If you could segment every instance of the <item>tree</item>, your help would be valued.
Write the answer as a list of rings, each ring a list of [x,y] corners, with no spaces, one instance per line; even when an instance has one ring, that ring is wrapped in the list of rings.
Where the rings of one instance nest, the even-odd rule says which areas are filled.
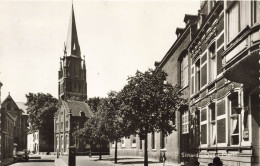
[[[121,117],[120,110],[121,103],[120,96],[121,95],[114,91],[110,91],[112,92],[109,92],[104,104],[103,111],[105,111],[105,120],[106,134],[110,142],[115,142],[115,155],[114,162],[117,163],[117,144],[123,136],[130,136],[128,131],[132,128],[127,128],[127,127]]]
[[[26,95],[27,100],[26,105],[28,106],[27,111],[28,109],[28,122],[30,125],[30,129],[31,131],[35,130],[39,130],[42,134],[43,140],[45,140],[46,144],[49,145],[53,142],[53,137],[50,136],[49,133],[53,133],[54,129],[54,126],[53,119],[58,107],[58,100],[55,98],[50,94],[36,93],[38,94],[30,93]],[[49,147],[48,151],[52,150],[50,148],[54,148],[53,147]]]
[[[89,98],[89,100],[87,102],[91,109],[95,112],[96,112],[99,104],[102,99],[103,98],[96,97],[92,97],[94,98]]]
[[[136,72],[135,76],[129,77],[128,80],[128,84],[124,86],[124,87],[120,93],[122,102],[121,108],[121,112],[123,120],[131,128],[135,131],[131,134],[138,134],[140,138],[145,140],[145,144],[144,165],[146,166],[148,165],[147,142],[147,134],[153,132],[162,132],[168,135],[176,128],[171,122],[175,119],[175,111],[183,104],[183,100],[180,98],[181,94],[178,87],[170,84],[165,82],[167,74],[161,70],[155,71],[151,69],[143,73],[139,71]]]
[[[79,138],[79,139],[83,139],[87,142],[91,144],[95,144],[100,146],[99,151],[99,158],[101,161],[102,157],[102,153],[101,155],[102,148],[102,144],[108,140],[106,133],[105,120],[106,115],[105,117],[106,112],[104,111],[105,109],[105,99],[101,98],[103,99],[99,99],[99,103],[97,105],[97,109],[93,114],[85,123],[83,128],[73,133],[73,136]]]

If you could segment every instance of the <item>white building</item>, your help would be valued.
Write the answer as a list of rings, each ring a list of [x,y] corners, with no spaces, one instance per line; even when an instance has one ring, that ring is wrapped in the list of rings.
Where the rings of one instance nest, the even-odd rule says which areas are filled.
[[[35,153],[39,153],[39,132],[37,129],[36,131],[32,131],[28,132],[27,137],[27,148],[30,152]]]

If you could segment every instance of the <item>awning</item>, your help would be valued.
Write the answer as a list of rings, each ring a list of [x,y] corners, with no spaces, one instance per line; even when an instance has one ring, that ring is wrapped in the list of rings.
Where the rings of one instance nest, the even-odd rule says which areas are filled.
[[[260,57],[259,50],[257,50],[245,56],[230,67],[228,68],[224,71],[224,77],[229,80],[233,82],[241,83],[246,84],[255,84],[258,82],[259,76],[259,72],[260,66],[259,61]]]

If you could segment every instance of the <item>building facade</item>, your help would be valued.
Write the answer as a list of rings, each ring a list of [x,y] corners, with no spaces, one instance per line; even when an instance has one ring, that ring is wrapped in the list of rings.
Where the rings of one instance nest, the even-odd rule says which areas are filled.
[[[259,62],[260,48],[260,2],[256,1],[224,1],[206,0],[201,2],[199,11],[197,16],[185,15],[186,29],[177,28],[176,33],[178,37],[176,41],[162,60],[161,62],[156,63],[156,67],[164,70],[168,75],[167,81],[173,85],[177,84],[182,87],[183,97],[188,101],[187,106],[176,112],[176,121],[175,119],[176,130],[164,140],[161,133],[150,133],[148,136],[148,149],[149,157],[160,158],[160,152],[164,151],[168,160],[178,163],[183,163],[186,165],[195,165],[196,160],[202,165],[207,165],[217,161],[225,165],[259,165],[260,150],[259,149],[260,140],[259,89],[259,72],[260,66]],[[143,142],[137,137],[132,136],[129,138],[123,138],[119,144],[118,155],[142,155]],[[191,25],[189,32],[187,25]],[[116,147],[112,143],[111,148]],[[111,154],[114,152],[112,148]]]
[[[1,159],[6,159],[4,158],[12,157],[13,155],[13,151],[14,137],[14,133],[15,119],[7,112],[3,110],[5,109],[1,109],[0,112],[1,110]]]
[[[76,24],[73,6],[70,20],[69,24],[67,40],[65,44],[64,52],[64,56],[60,59],[59,81],[58,80],[60,106],[56,115],[54,119],[54,152],[60,152],[63,154],[68,154],[68,148],[75,145],[77,153],[81,153],[89,151],[89,146],[84,141],[80,141],[72,137],[72,133],[78,130],[84,126],[84,124],[89,117],[92,116],[92,112],[90,108],[86,102],[87,100],[87,91],[86,70],[85,59],[81,59],[81,52],[77,33]]]
[[[40,148],[39,145],[40,147],[39,141],[40,143],[39,139],[40,139],[39,135],[39,131],[37,130],[35,131],[29,131],[27,135],[27,150],[31,152],[31,153],[35,153],[35,154],[40,152]]]
[[[190,15],[186,14],[184,18],[185,26],[184,28],[177,28],[176,31],[177,39],[166,54],[163,59],[159,62],[155,62],[156,70],[161,69],[167,73],[168,75],[166,79],[167,82],[174,86],[179,86],[181,90],[183,95],[182,97],[187,100],[186,105],[182,107],[175,113],[175,117],[172,117],[173,121],[172,122],[176,129],[171,134],[167,136],[163,132],[157,133],[148,133],[148,157],[158,159],[158,161],[162,161],[162,156],[165,154],[168,162],[181,163],[187,162],[188,158],[181,154],[186,154],[190,153],[190,140],[191,142],[189,131],[189,108],[190,86],[189,76],[190,74],[189,68],[190,58],[187,48],[189,44],[193,39],[194,36],[197,29],[197,15]],[[144,156],[144,140],[140,140],[139,136],[132,136],[129,138],[122,138],[118,145],[118,155],[133,155]],[[115,153],[114,152],[115,145],[111,143],[111,154]]]
[[[203,1],[200,8],[198,30],[194,39],[191,43],[188,49],[191,55],[191,83],[190,109],[192,116],[191,126],[199,126],[191,129],[193,135],[193,139],[199,141],[198,152],[199,163],[203,164],[212,163],[216,155],[224,165],[259,165],[259,99],[258,78],[259,64],[257,63],[259,59],[259,16],[259,2],[255,1]]]
[[[28,131],[27,126],[28,128],[27,121],[27,116],[23,110],[19,108],[17,104],[14,101],[9,92],[9,94],[6,99],[2,102],[1,106],[2,112],[4,112],[10,114],[15,121],[14,128],[13,142],[16,144],[17,144],[17,149],[20,150],[26,149],[27,145],[27,133]]]

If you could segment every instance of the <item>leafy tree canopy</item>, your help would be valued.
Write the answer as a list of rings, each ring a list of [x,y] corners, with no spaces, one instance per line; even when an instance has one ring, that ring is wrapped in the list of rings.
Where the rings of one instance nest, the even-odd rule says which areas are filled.
[[[138,70],[135,75],[128,78],[128,84],[124,86],[124,87],[120,93],[120,98],[122,102],[121,107],[121,115],[126,124],[126,126],[136,131],[132,134],[138,134],[143,138],[148,133],[155,131],[162,131],[166,134],[169,134],[173,131],[174,127],[171,122],[175,119],[175,111],[183,104],[183,100],[180,97],[181,95],[179,87],[177,85],[173,87],[172,85],[166,82],[167,73],[161,70],[155,71],[151,69],[143,73]]]
[[[50,94],[38,93],[36,94],[32,93],[28,93],[30,94],[26,94],[27,101],[26,104],[28,106],[27,111],[28,109],[28,121],[30,125],[30,129],[33,130],[52,130],[53,128],[53,121],[54,115],[57,110],[58,100],[55,98]]]

